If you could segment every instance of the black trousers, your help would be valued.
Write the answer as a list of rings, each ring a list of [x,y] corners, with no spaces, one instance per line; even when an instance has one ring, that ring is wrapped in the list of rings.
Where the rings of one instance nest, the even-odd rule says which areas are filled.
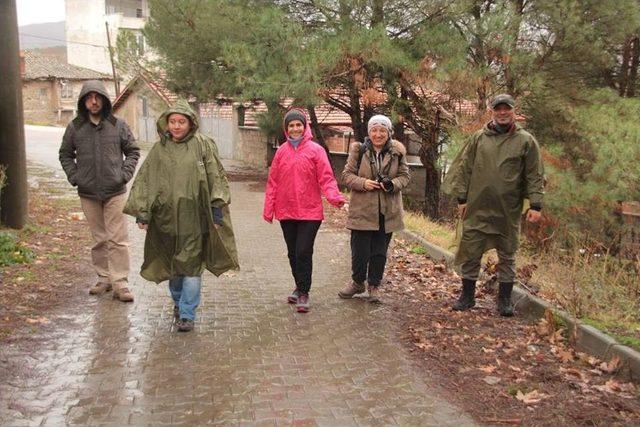
[[[379,286],[382,279],[386,263],[388,247],[393,233],[385,233],[384,222],[384,217],[380,215],[379,230],[372,231],[356,230],[351,231],[352,276],[353,281],[360,284],[366,280],[370,286]]]
[[[312,276],[312,261],[314,244],[316,236],[322,221],[318,220],[284,220],[280,222],[287,248],[289,261],[296,286],[299,292],[303,294],[308,294],[311,286]]]

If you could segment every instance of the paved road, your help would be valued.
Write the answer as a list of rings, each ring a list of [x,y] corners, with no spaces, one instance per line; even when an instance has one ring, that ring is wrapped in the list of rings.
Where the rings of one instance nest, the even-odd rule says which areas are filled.
[[[106,424],[111,425],[322,425],[332,426],[391,425],[471,425],[472,421],[457,408],[438,397],[438,388],[416,376],[408,354],[395,340],[396,331],[385,310],[358,300],[340,301],[335,293],[349,278],[348,233],[321,228],[316,245],[314,280],[311,296],[312,312],[299,315],[284,299],[293,287],[280,228],[261,221],[262,184],[247,182],[233,182],[233,215],[242,270],[216,278],[207,273],[204,278],[203,299],[193,333],[177,333],[172,318],[172,305],[165,285],[150,284],[138,276],[144,235],[131,224],[134,304],[125,305],[107,297],[95,298],[83,293],[73,309],[50,316],[56,326],[37,338],[38,346],[6,346],[0,349],[0,368],[11,369],[10,380],[0,386],[0,425]]]

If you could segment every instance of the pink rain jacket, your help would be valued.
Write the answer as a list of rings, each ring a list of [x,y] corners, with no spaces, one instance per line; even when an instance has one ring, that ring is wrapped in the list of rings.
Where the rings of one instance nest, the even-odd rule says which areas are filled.
[[[339,190],[324,148],[312,140],[312,134],[307,121],[302,140],[296,149],[288,141],[279,147],[274,157],[269,173],[263,212],[263,218],[270,223],[274,217],[278,220],[324,220],[321,192],[330,204],[340,207],[346,201]],[[289,137],[285,129],[285,136]]]

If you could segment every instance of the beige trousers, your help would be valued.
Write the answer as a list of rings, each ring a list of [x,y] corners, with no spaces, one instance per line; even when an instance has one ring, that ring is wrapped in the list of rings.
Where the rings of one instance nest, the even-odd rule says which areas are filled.
[[[98,277],[98,282],[111,283],[116,290],[127,286],[129,270],[129,244],[126,219],[123,210],[128,195],[124,193],[103,201],[80,197],[81,205],[90,227],[94,242],[91,252],[93,265]]]

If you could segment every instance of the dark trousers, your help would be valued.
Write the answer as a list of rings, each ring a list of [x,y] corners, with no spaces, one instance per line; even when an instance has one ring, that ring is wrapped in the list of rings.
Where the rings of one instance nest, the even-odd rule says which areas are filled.
[[[311,286],[312,276],[312,262],[314,242],[322,221],[306,220],[284,220],[280,222],[288,252],[288,256],[292,272],[298,291],[303,294],[308,294]]]
[[[393,233],[385,233],[384,222],[384,217],[380,216],[380,229],[375,231],[353,230],[351,232],[352,275],[352,280],[357,283],[362,284],[366,279],[370,286],[379,286],[381,282],[386,264],[387,250]]]

